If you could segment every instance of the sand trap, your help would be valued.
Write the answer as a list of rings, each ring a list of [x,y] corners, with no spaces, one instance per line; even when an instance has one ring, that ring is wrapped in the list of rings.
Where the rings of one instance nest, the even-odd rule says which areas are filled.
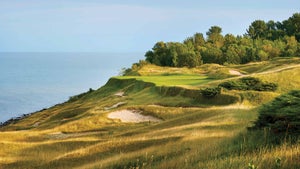
[[[229,70],[229,73],[232,75],[240,75],[238,76],[244,75],[238,71],[234,70]]]
[[[137,111],[127,110],[119,110],[121,111],[116,111],[109,114],[108,117],[108,118],[115,119],[119,119],[123,122],[131,122],[135,123],[146,122],[152,121],[150,122],[157,122],[161,121],[161,120],[152,116],[146,116],[141,114]]]

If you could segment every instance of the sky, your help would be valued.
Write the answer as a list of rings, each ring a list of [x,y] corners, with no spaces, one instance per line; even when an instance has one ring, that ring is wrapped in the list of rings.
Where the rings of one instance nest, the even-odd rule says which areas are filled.
[[[261,19],[266,21],[270,20],[281,21],[289,18],[293,13],[300,12],[300,0],[294,0],[183,0],[92,0],[0,0],[0,52],[144,52],[152,48],[155,43],[159,41],[175,41],[180,42],[197,32],[205,34],[210,27],[216,25],[222,27],[223,34],[231,33],[237,35],[243,35],[248,27],[254,20]]]

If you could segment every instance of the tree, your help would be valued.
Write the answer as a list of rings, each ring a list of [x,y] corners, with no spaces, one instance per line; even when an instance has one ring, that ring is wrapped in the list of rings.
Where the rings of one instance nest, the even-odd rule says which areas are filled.
[[[168,66],[181,67],[183,66],[194,67],[203,63],[216,63],[221,64],[228,63],[235,64],[246,63],[254,61],[262,61],[281,56],[300,56],[300,46],[299,42],[300,38],[300,13],[295,13],[293,16],[282,22],[276,22],[272,20],[266,22],[262,20],[256,20],[252,22],[244,36],[237,36],[230,34],[222,35],[222,28],[218,26],[213,26],[206,32],[207,38],[205,39],[202,33],[196,33],[192,36],[185,39],[183,43],[177,42],[157,42],[150,51],[146,52],[146,61],[161,66]]]
[[[238,42],[236,37],[234,35],[230,34],[226,34],[224,38],[224,46],[228,46],[232,44],[237,44],[237,42]]]
[[[190,67],[195,67],[201,64],[201,58],[200,54],[195,52],[194,49],[192,42],[186,42],[187,44],[178,43],[178,42],[176,43],[168,43],[168,47],[170,50],[171,51],[170,54],[173,59],[173,66],[180,67],[185,67],[183,66]]]
[[[299,123],[300,117],[300,90],[295,90],[280,96],[276,98],[271,102],[263,106],[259,111],[259,115],[254,127],[252,128],[260,129],[265,128],[269,128],[272,132],[287,135],[285,134],[290,134],[295,136],[299,136],[300,130],[300,121]]]
[[[225,61],[225,59],[224,59],[222,50],[213,46],[208,46],[202,53],[203,64],[204,63],[214,63],[223,64]]]
[[[267,53],[268,55],[268,59],[270,59],[280,56],[280,49],[276,47],[273,41],[265,40],[264,39],[263,43],[262,47],[261,47],[263,51]]]
[[[252,47],[245,47],[245,55],[241,57],[241,63],[243,64],[255,61],[257,60],[256,57],[257,59],[256,54],[256,50],[257,52],[256,48],[255,48],[251,46]]]
[[[151,63],[161,66],[171,66],[172,64],[172,59],[169,54],[169,51],[167,47],[167,44],[161,41],[159,42],[157,42],[152,49],[152,51],[150,51],[146,52],[145,56],[147,61],[149,61]]]
[[[215,46],[215,47],[220,48],[222,47],[224,43],[224,39],[222,35],[221,36],[222,28],[218,26],[212,26],[208,31],[206,34],[208,36],[208,40],[207,41]]]
[[[267,29],[266,38],[270,40],[274,40],[278,38],[277,35],[276,31],[277,33],[276,23],[272,20],[271,20],[266,23]]]
[[[146,61],[147,61],[151,63],[154,63],[155,55],[154,57],[154,52],[152,51],[148,51],[145,53]]]
[[[261,20],[257,20],[253,22],[252,22],[248,29],[247,30],[247,35],[249,35],[253,40],[255,39],[264,38],[266,37],[266,33],[268,29],[267,24],[266,25],[265,21]]]
[[[206,42],[205,41],[204,37],[202,33],[195,33],[193,37],[196,50],[198,48],[196,47],[204,46]]]
[[[290,37],[286,36],[284,40],[285,40],[286,44],[286,46],[284,50],[284,56],[293,56],[297,55],[298,45],[298,43],[295,37],[296,36],[292,36]]]
[[[295,36],[298,42],[300,41],[300,13],[295,13],[294,15],[287,20],[283,21],[283,25],[285,29],[288,36]]]
[[[226,52],[225,51],[225,55],[226,63],[235,64],[240,64],[241,62],[241,56],[243,55],[242,52],[243,52],[242,49],[243,48],[241,48],[237,45],[236,44],[232,44],[231,46],[230,44]]]
[[[178,55],[178,67],[184,67],[184,66],[192,68],[193,67],[199,66],[201,64],[200,59],[196,54],[195,52],[189,51],[191,52],[184,53],[180,55]]]
[[[244,46],[253,47],[253,43],[251,39],[252,38],[250,38],[247,36],[242,36],[244,37],[240,37],[236,38],[238,39],[238,44]]]
[[[268,53],[267,53],[263,50],[262,49],[257,51],[257,56],[259,61],[264,61],[268,60]]]
[[[218,26],[212,26],[208,31],[206,34],[208,37],[214,34],[221,34],[222,30],[222,28]]]

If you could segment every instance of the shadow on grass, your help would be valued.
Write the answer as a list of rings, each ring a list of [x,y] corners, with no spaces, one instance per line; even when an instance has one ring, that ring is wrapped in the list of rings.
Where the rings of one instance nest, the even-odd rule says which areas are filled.
[[[54,158],[66,152],[81,148],[88,146],[94,145],[100,142],[98,141],[65,141],[61,142],[58,142],[38,145],[30,148],[25,149],[19,152],[19,156],[23,158],[21,161],[18,161],[0,166],[1,169],[4,168],[23,169],[40,168],[44,168],[42,167],[37,167],[39,166],[52,158]]]
[[[142,130],[140,128],[135,130],[132,130],[123,134],[119,135],[122,136],[130,136],[138,134],[145,133],[148,131],[150,132],[156,129],[156,130],[159,129],[160,130],[176,126],[177,127],[183,126],[189,124],[196,123],[207,120],[208,119],[220,113],[218,112],[195,112],[176,118],[153,125],[147,126]]]
[[[137,151],[154,146],[158,146],[166,144],[169,142],[173,142],[177,141],[181,139],[181,137],[168,137],[170,138],[154,139],[147,140],[127,141],[121,140],[114,143],[103,144],[95,145],[95,142],[83,143],[76,145],[70,146],[70,143],[55,143],[46,147],[40,146],[35,147],[30,149],[24,150],[22,156],[31,156],[33,158],[39,154],[34,151],[39,151],[39,148],[41,153],[47,153],[46,148],[49,153],[57,152],[57,156],[61,155],[66,152],[86,147],[87,152],[82,154],[68,155],[55,160],[48,159],[50,162],[38,160],[34,161],[33,160],[27,161],[21,161],[2,166],[4,168],[41,168],[45,169],[50,168],[71,168],[80,166],[92,163],[96,161],[104,160],[106,158],[112,157],[113,155],[117,155],[121,153],[128,153]],[[89,147],[91,144],[92,148]],[[102,148],[106,145],[107,147]],[[25,153],[30,152],[32,153]]]

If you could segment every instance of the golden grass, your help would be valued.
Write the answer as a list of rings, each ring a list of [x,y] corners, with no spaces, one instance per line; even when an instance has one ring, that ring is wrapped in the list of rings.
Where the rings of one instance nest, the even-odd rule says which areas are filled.
[[[275,73],[261,74],[255,75],[258,77],[266,81],[277,83],[279,85],[278,90],[278,92],[282,93],[287,92],[291,90],[299,89],[300,87],[300,67],[295,67],[295,68],[283,70]]]
[[[284,145],[269,149],[263,147],[253,152],[246,150],[239,150],[240,154],[229,149],[236,149],[236,145],[231,141],[237,139],[238,134],[245,131],[244,127],[250,125],[252,120],[256,118],[256,113],[255,109],[233,107],[224,109],[219,108],[182,108],[178,110],[172,109],[168,112],[173,115],[168,115],[169,119],[157,124],[141,124],[121,125],[116,122],[109,130],[114,130],[114,133],[96,131],[92,132],[74,133],[52,133],[56,130],[48,130],[44,132],[25,131],[11,132],[0,132],[1,139],[0,144],[6,148],[1,148],[0,154],[5,156],[0,162],[0,166],[4,166],[4,168],[37,168],[112,168],[136,166],[144,164],[144,168],[225,168],[231,167],[242,168],[246,167],[251,160],[257,166],[274,165],[274,161],[277,156],[283,159],[282,164],[286,169],[289,163],[295,163],[290,159],[297,159],[300,152],[299,145]],[[59,135],[62,134],[69,137],[53,137],[53,134]],[[159,111],[168,110],[165,107],[159,106]],[[152,109],[157,106],[146,106]],[[37,137],[41,140],[37,142]]]
[[[300,169],[300,141],[293,144],[287,142],[280,145],[267,144],[269,136],[259,132],[249,132],[245,129],[250,126],[257,117],[257,108],[262,102],[266,102],[279,94],[289,90],[300,88],[300,69],[296,67],[289,69],[281,69],[290,62],[298,62],[299,58],[290,60],[278,60],[278,69],[275,62],[270,66],[264,69],[265,63],[254,63],[243,66],[233,66],[227,67],[215,65],[204,65],[199,68],[192,69],[184,68],[162,68],[151,65],[140,72],[145,75],[155,74],[160,75],[169,72],[183,74],[201,74],[211,72],[215,69],[222,71],[233,69],[242,70],[249,73],[254,72],[256,76],[266,81],[279,83],[279,90],[275,93],[242,92],[232,91],[232,95],[243,96],[243,100],[235,104],[220,106],[215,105],[203,107],[178,107],[178,103],[185,103],[194,104],[192,99],[178,96],[174,97],[161,96],[150,88],[133,91],[127,91],[131,84],[123,89],[111,86],[100,89],[78,100],[59,105],[31,116],[7,127],[0,134],[0,168],[18,168],[23,169],[30,168],[76,168],[80,169],[105,168],[119,169],[128,168],[170,168],[174,169],[195,168],[219,169],[238,168],[248,168],[248,162],[260,168],[276,168],[276,160],[280,159],[280,169]],[[160,118],[162,121],[158,123],[147,122],[143,123],[122,123],[118,120],[107,119],[107,114],[118,109],[131,109],[140,110],[145,114]],[[104,108],[120,102],[126,102],[127,104],[108,110]],[[124,97],[115,96],[114,94],[120,91],[126,92]],[[158,103],[164,103],[169,107],[159,106]],[[21,131],[6,131],[17,129]]]

